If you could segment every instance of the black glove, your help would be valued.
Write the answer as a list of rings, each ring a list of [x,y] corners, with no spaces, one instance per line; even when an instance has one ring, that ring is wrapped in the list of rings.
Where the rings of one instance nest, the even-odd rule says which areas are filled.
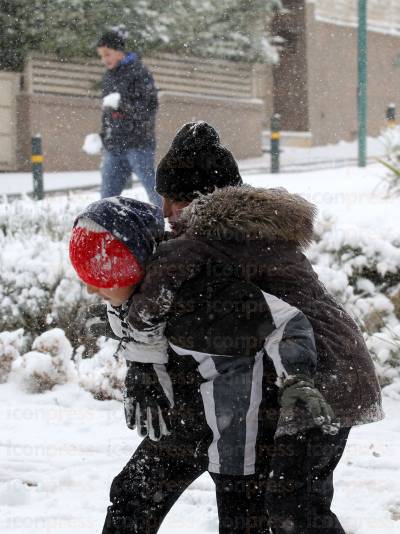
[[[91,335],[96,338],[102,336],[109,338],[118,340],[120,339],[113,331],[109,324],[108,320],[107,309],[107,305],[103,304],[91,304],[88,309],[88,319],[86,322],[86,327]]]
[[[311,415],[315,425],[321,427],[323,432],[334,435],[338,432],[339,428],[338,423],[334,421],[334,414],[331,407],[324,398],[320,391],[315,387],[313,379],[304,375],[299,375],[287,379],[284,384],[280,397],[280,404],[283,410],[290,410],[294,409],[297,403],[303,405]]]
[[[154,441],[160,440],[162,436],[169,435],[171,428],[171,422],[170,418],[173,405],[173,399],[172,384],[164,364],[157,364],[133,362],[127,361],[128,368],[125,382],[124,403],[125,415],[127,426],[131,429],[137,428],[138,434],[142,437],[148,436]]]

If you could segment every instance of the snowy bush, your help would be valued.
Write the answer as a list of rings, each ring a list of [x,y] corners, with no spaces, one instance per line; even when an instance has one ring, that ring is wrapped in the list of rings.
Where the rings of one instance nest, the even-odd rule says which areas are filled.
[[[14,375],[17,381],[28,393],[40,393],[51,389],[57,384],[65,384],[76,380],[76,371],[75,366],[71,359],[73,353],[73,349],[64,332],[60,328],[55,328],[44,333],[33,341],[32,350],[22,355],[20,359],[16,362]]]
[[[172,3],[161,0],[108,0],[104,2],[84,0],[15,0],[5,4],[10,7],[0,9],[0,47],[2,51],[0,58],[0,69],[21,70],[28,51],[54,54],[62,59],[76,57],[94,57],[96,52],[95,45],[102,31],[113,28],[124,29],[128,48],[144,53],[152,50],[242,60],[276,60],[277,54],[269,25],[275,10],[282,7],[281,0],[176,0]]]
[[[75,348],[82,344],[90,345],[90,339],[86,338],[85,317],[88,304],[93,301],[79,282],[68,258],[68,242],[71,228],[75,217],[88,203],[84,199],[82,204],[65,199],[37,202],[28,199],[0,205],[0,331],[10,331],[22,328],[31,341],[52,326],[58,326],[64,330]]]
[[[0,382],[4,382],[9,379],[25,391],[29,393],[40,393],[51,390],[54,386],[70,383],[78,383],[84,389],[92,394],[94,398],[101,400],[111,399],[122,400],[122,392],[126,371],[126,364],[123,357],[114,355],[119,344],[114,340],[107,340],[101,337],[97,343],[97,352],[91,357],[82,359],[83,346],[74,352],[71,344],[67,338],[64,331],[59,328],[55,328],[45,332],[35,339],[29,351],[25,352],[27,348],[27,341],[22,329],[14,332],[0,332]]]
[[[120,399],[125,372],[125,361],[114,359],[115,341],[101,342],[100,351],[95,339],[88,335],[86,325],[88,305],[96,301],[94,296],[89,296],[73,270],[68,257],[68,244],[71,228],[76,215],[94,199],[80,195],[72,200],[64,198],[50,199],[39,202],[28,199],[0,204],[0,382],[6,381],[12,369],[16,380],[24,390],[35,393],[51,389],[54,385],[76,380],[78,371],[80,384],[97,398],[113,398]],[[86,360],[81,357],[96,354]]]
[[[121,399],[126,368],[123,359],[114,357],[116,342],[102,338],[97,342],[89,337],[86,330],[87,306],[96,299],[88,295],[71,267],[68,257],[68,241],[74,217],[96,197],[80,195],[72,199],[54,198],[38,202],[27,199],[0,206],[0,382],[6,380],[12,368],[25,388],[32,391],[41,391],[68,380],[78,380],[80,385],[99,399]],[[400,375],[400,230],[396,227],[382,235],[377,228],[375,231],[339,225],[333,218],[321,216],[316,225],[316,241],[307,253],[324,285],[350,313],[362,328],[369,348],[374,356],[381,383],[388,384]],[[50,332],[58,332],[54,345]]]
[[[6,382],[8,378],[14,362],[20,357],[20,353],[26,345],[26,340],[23,329],[19,329],[12,332],[0,332],[0,383]]]
[[[392,383],[395,379],[399,377],[400,372],[399,368],[400,362],[400,324],[398,323],[392,327],[388,325],[383,326],[381,330],[371,335],[366,335],[366,340],[368,348],[375,357],[375,363],[378,375],[382,385],[386,385]]]
[[[321,281],[344,307],[355,319],[363,331],[368,346],[375,360],[379,377],[382,384],[388,384],[396,377],[400,377],[400,231],[396,228],[393,235],[383,235],[366,232],[365,228],[359,229],[352,227],[339,227],[332,217],[322,217],[318,222],[316,230],[316,241],[308,253]]]
[[[80,360],[77,364],[80,385],[86,390],[92,393],[95,398],[102,400],[111,399],[122,400],[122,392],[126,371],[126,363],[124,358],[119,355],[115,357],[115,352],[119,343],[114,340],[106,340],[100,337],[99,344],[100,349],[93,357]]]
[[[382,134],[380,139],[385,148],[385,159],[379,161],[388,168],[388,172],[384,178],[384,182],[388,193],[398,195],[400,194],[400,126],[393,128],[387,128]]]

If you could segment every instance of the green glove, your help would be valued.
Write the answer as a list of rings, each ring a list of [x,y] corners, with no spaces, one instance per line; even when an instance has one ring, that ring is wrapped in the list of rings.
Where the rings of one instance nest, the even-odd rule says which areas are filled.
[[[316,387],[312,378],[304,375],[299,375],[288,379],[284,383],[280,398],[280,404],[282,409],[287,410],[293,410],[298,403],[304,406],[310,414],[316,426],[321,427],[323,432],[334,435],[338,432],[339,426],[337,422],[334,422],[334,414],[330,406]]]

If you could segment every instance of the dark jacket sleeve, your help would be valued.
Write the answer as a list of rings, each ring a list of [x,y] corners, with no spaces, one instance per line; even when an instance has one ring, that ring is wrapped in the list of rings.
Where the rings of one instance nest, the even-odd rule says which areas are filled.
[[[121,65],[115,70],[106,72],[103,78],[103,97],[113,93],[118,93],[120,97],[118,110],[107,107],[103,109],[101,137],[106,150],[119,152],[130,148],[139,147],[154,146],[155,140],[155,120],[158,103],[157,92],[152,74],[140,60],[136,60],[128,64]]]
[[[317,366],[317,354],[313,330],[311,324],[303,313],[299,312],[285,326],[279,348],[283,364],[288,376],[305,375],[311,376],[315,374]]]
[[[138,290],[133,296],[129,310],[127,320],[132,330],[134,338],[140,341],[149,343],[163,335],[166,321],[177,292],[184,282],[195,276],[204,268],[205,258],[197,252],[195,243],[173,239],[161,244],[146,269],[146,275]]]
[[[129,119],[135,121],[145,121],[148,117],[156,112],[158,106],[157,91],[152,74],[139,60],[128,72],[126,76],[121,83],[118,91],[121,96],[119,110]]]
[[[271,359],[274,365],[278,379],[278,385],[283,385],[286,378],[298,375],[305,375],[311,377],[315,374],[317,367],[317,353],[312,325],[305,315],[295,307],[289,305],[283,301],[265,293],[266,297],[269,301],[271,312],[275,319],[275,330],[266,338],[265,345],[265,350],[267,354]]]

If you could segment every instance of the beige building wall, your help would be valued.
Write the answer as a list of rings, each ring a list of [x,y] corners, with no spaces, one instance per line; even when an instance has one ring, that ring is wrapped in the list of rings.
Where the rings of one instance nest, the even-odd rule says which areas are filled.
[[[194,120],[206,120],[215,126],[219,132],[223,143],[229,147],[237,158],[250,158],[262,155],[261,139],[266,113],[272,109],[272,71],[264,65],[239,64],[234,62],[203,60],[196,58],[185,58],[169,54],[151,57],[145,60],[154,74],[159,91],[160,107],[157,116],[157,160],[165,154],[177,130],[186,122]],[[17,96],[18,168],[22,170],[30,170],[30,150],[31,136],[40,133],[43,141],[45,171],[95,170],[100,167],[101,156],[88,156],[81,150],[86,134],[100,132],[101,112],[101,100],[99,92],[93,83],[101,79],[103,69],[98,61],[91,61],[86,65],[78,61],[60,64],[54,57],[31,57],[24,74],[24,91]]]
[[[343,139],[349,141],[354,140],[357,136],[357,28],[350,23],[355,12],[352,0],[348,2],[325,2],[318,0],[314,3],[307,3],[307,62],[310,129],[312,133],[314,145],[338,142]],[[368,135],[377,136],[385,125],[385,114],[387,106],[391,103],[395,103],[400,114],[400,67],[399,63],[400,45],[400,35],[386,34],[382,31],[369,30],[368,35]],[[400,4],[393,5],[400,20]],[[377,25],[379,11],[375,10],[375,21]],[[334,22],[333,14],[342,17]],[[371,3],[370,10],[374,7]]]
[[[262,107],[263,121],[263,129],[268,129],[270,126],[270,118],[274,111],[274,73],[273,75],[274,67],[271,65],[262,65],[256,64],[253,68],[253,97],[257,99],[261,100],[263,108]]]
[[[356,27],[358,20],[358,0],[308,0],[308,3],[314,5],[316,19],[320,21],[352,26]],[[367,4],[368,14],[368,25],[370,30],[399,33],[400,23],[400,12],[398,0],[368,0]]]
[[[19,90],[20,79],[20,75],[16,73],[0,72],[0,170],[16,170],[17,166],[17,136],[16,113],[16,96]]]
[[[157,119],[157,159],[161,158],[167,151],[176,132],[185,122],[197,120],[205,120],[214,126],[220,134],[222,142],[231,150],[237,159],[241,159],[261,156],[261,138],[263,126],[263,101],[259,99],[250,99],[246,101],[232,98],[228,99],[218,97],[194,95],[169,92],[161,92],[160,97],[160,106]]]
[[[309,117],[308,113],[309,103],[308,99],[307,56],[307,36],[305,31],[306,23],[306,11],[304,7],[304,0],[284,0],[285,11],[276,17],[273,24],[273,34],[282,37],[285,41],[280,54],[280,63],[273,68],[274,90],[274,112],[280,114],[282,130],[287,131],[303,132],[309,130]]]
[[[99,132],[101,107],[99,100],[82,97],[67,97],[50,95],[22,94],[18,98],[18,128],[19,166],[20,170],[30,170],[30,165],[31,136],[40,133],[42,137],[42,142],[44,157],[44,167],[46,171],[98,170],[100,158],[86,155],[82,149],[85,136],[90,132]]]
[[[100,156],[88,156],[81,150],[85,136],[100,129],[101,103],[100,99],[46,95],[29,95],[25,94],[18,97],[18,138],[19,170],[30,170],[30,136],[41,133],[44,153],[44,166],[46,171],[98,170],[101,160]],[[263,101],[259,99],[243,100],[169,92],[160,92],[159,97],[160,108],[157,117],[157,161],[164,155],[179,127],[186,122],[194,120],[206,120],[216,127],[221,136],[222,142],[232,150],[237,159],[261,156],[261,134],[263,126]]]
[[[313,145],[335,143],[343,139],[349,141],[357,137],[357,25],[357,0],[283,0],[286,11],[275,18],[274,33],[285,38],[280,64],[274,68],[274,110],[282,115],[282,129],[297,132],[310,132]],[[377,136],[385,125],[385,112],[389,103],[395,103],[400,113],[400,0],[388,0],[383,8],[381,0],[368,0],[368,134]]]

